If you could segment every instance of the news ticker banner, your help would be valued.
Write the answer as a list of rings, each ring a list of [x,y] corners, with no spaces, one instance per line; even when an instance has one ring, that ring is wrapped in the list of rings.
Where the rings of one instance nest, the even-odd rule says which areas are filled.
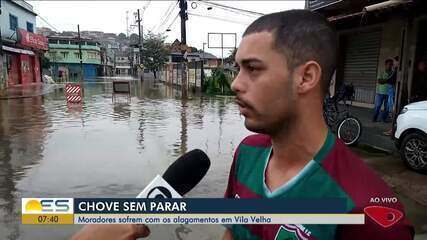
[[[216,199],[208,198],[165,199],[105,198],[22,198],[22,224],[364,224],[365,220],[364,214],[346,213],[346,201],[340,198],[320,199]]]

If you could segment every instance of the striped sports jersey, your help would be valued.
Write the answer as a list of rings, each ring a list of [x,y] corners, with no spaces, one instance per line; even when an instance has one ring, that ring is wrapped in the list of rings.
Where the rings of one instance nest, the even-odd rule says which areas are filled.
[[[272,150],[271,140],[268,136],[260,134],[252,135],[244,139],[236,150],[231,168],[227,189],[225,194],[225,198],[312,198],[337,197],[346,199],[347,213],[364,213],[364,208],[371,205],[384,206],[403,212],[403,206],[398,202],[386,204],[382,203],[371,203],[371,198],[395,196],[385,183],[339,140],[335,138],[333,134],[329,132],[324,144],[316,155],[297,175],[282,186],[271,192],[265,183],[265,173]],[[365,215],[365,225],[299,225],[295,224],[271,225],[233,225],[227,226],[232,232],[234,239],[275,239],[292,240],[297,239],[310,240],[343,239],[347,240],[364,239],[396,239],[403,240],[412,239],[414,232],[412,227],[405,217],[392,226],[385,228],[369,217]]]

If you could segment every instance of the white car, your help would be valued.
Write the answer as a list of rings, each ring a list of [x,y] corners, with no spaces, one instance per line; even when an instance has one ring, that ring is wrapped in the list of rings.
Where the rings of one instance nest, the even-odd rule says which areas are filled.
[[[422,101],[409,104],[404,107],[398,117],[396,123],[394,136],[396,145],[400,152],[402,159],[404,160],[408,167],[418,172],[427,173],[427,101]]]

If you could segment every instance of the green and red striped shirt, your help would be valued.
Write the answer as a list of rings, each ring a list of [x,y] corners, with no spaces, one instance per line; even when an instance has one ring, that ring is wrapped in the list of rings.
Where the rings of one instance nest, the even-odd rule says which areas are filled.
[[[267,135],[258,134],[249,136],[242,141],[235,153],[225,196],[227,198],[313,198],[338,197],[347,199],[347,213],[363,213],[366,206],[375,205],[370,203],[371,198],[382,197],[395,197],[392,192],[385,183],[339,140],[335,138],[330,131],[323,146],[310,162],[301,170],[299,174],[271,193],[265,183],[265,173],[272,149],[271,140]],[[344,239],[348,240],[363,239],[396,239],[403,240],[412,239],[414,232],[412,227],[405,217],[391,227],[385,228],[376,223],[373,219],[366,217],[364,225],[295,225],[291,224],[275,225],[228,225],[235,239],[258,239],[309,240]],[[386,204],[374,203],[378,205],[393,208],[403,212],[403,207],[400,202]]]

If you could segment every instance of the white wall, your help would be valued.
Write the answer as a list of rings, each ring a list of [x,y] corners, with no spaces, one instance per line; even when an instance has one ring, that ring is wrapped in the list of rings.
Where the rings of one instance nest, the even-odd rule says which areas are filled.
[[[27,30],[27,21],[33,24],[33,28],[35,32],[36,28],[36,15],[29,12],[9,1],[5,1],[1,0],[2,9],[2,13],[0,16],[0,23],[2,38],[5,39],[10,39],[10,37],[14,32],[14,31],[10,29],[9,14],[11,14],[17,17],[18,19],[18,28],[21,28]],[[12,39],[16,41],[17,39],[17,33],[15,33],[12,38]]]

